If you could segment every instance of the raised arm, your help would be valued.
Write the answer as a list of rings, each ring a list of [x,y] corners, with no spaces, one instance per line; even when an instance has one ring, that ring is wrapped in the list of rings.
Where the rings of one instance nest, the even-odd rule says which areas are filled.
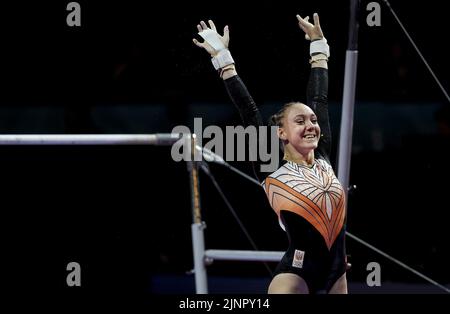
[[[243,82],[237,73],[234,61],[228,48],[229,40],[230,39],[228,26],[224,27],[223,37],[218,33],[215,25],[212,20],[208,20],[209,27],[203,20],[197,26],[200,36],[205,40],[200,43],[197,39],[193,39],[194,44],[201,48],[205,49],[210,55],[214,68],[218,71],[218,75],[223,79],[226,89],[232,101],[239,111],[243,123],[245,127],[250,125],[259,126],[263,124],[260,113],[254,101]]]
[[[305,33],[305,38],[311,41],[310,53],[311,57],[310,61],[311,65],[311,70],[306,92],[307,98],[307,105],[313,109],[317,116],[319,125],[321,129],[321,137],[317,151],[323,157],[329,160],[331,149],[331,130],[329,121],[328,104],[328,76],[327,63],[329,55],[329,48],[320,26],[319,16],[315,13],[313,14],[314,24],[312,24],[308,21],[308,17],[302,18],[297,14],[299,26]]]

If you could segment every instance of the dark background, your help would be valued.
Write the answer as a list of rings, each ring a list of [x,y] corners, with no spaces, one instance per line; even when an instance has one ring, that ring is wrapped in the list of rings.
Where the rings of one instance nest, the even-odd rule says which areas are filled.
[[[80,1],[82,27],[67,27],[67,0],[47,4],[21,1],[1,7],[1,58],[0,129],[2,134],[87,133],[167,133],[176,125],[192,126],[194,117],[202,117],[205,125],[239,125],[240,120],[210,62],[207,54],[192,43],[200,19],[213,19],[221,30],[226,23],[230,26],[231,48],[239,72],[266,118],[286,101],[303,99],[309,71],[308,46],[296,24],[295,14],[308,15],[319,12],[324,32],[331,47],[329,100],[335,153],[338,143],[348,25],[348,1],[262,1],[247,3],[232,0],[218,3],[186,1],[147,2],[127,1]],[[192,269],[190,194],[186,164],[172,161],[169,147],[4,147],[0,148],[2,170],[1,193],[2,270],[12,293],[31,294],[81,291],[90,295],[113,294],[193,293],[193,278],[185,273]],[[365,22],[367,1],[362,1],[359,47],[358,74],[351,179],[358,188],[350,193],[348,217],[349,231],[443,284],[450,283],[448,248],[448,175],[449,103],[385,5],[381,0],[381,27],[369,27]],[[217,165],[211,165],[211,170],[261,250],[284,250],[288,243],[261,191],[238,175]],[[441,2],[432,0],[422,4],[391,0],[392,6],[445,88],[449,85],[449,61],[446,55],[447,14]],[[200,179],[207,248],[252,249],[208,178],[202,174]],[[353,267],[348,277],[356,292],[371,293],[378,290],[365,286],[367,262],[376,261],[381,264],[383,284],[400,283],[420,286],[421,291],[440,292],[424,281],[349,238],[348,250]],[[210,278],[236,278],[236,282],[224,286],[211,282],[212,292],[264,291],[270,279],[267,269],[259,263],[217,262],[208,268]],[[82,288],[66,287],[66,265],[72,261],[80,263],[82,270]],[[248,163],[231,162],[236,167],[250,174]],[[390,292],[415,292],[406,285]]]

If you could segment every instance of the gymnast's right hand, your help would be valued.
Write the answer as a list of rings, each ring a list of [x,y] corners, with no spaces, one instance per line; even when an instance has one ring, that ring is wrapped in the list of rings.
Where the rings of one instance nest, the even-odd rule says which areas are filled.
[[[198,31],[200,36],[205,40],[201,42],[194,38],[193,40],[194,44],[201,48],[205,49],[213,58],[222,50],[228,49],[229,39],[229,31],[228,26],[224,26],[223,37],[218,33],[215,25],[212,20],[208,20],[209,28],[203,20],[197,26]]]

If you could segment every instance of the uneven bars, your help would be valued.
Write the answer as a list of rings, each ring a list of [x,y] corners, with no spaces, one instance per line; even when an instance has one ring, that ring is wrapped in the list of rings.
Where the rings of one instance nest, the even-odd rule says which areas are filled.
[[[285,252],[271,251],[257,251],[235,250],[215,250],[211,249],[205,251],[205,258],[212,260],[245,261],[257,261],[278,262],[280,261]]]
[[[171,145],[181,138],[180,134],[173,133],[160,133],[156,134],[44,134],[37,135],[33,134],[20,135],[22,134],[0,135],[0,145]]]

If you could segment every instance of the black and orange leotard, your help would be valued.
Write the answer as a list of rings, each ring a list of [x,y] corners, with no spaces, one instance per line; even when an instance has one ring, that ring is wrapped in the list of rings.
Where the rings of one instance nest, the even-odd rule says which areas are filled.
[[[258,171],[257,175],[265,191],[271,206],[277,214],[280,224],[287,234],[289,241],[289,246],[277,268],[274,275],[285,272],[298,274],[305,280],[311,293],[317,293],[328,292],[339,277],[345,273],[346,269],[345,240],[345,195],[342,187],[334,173],[329,161],[329,156],[331,148],[331,133],[328,115],[327,93],[328,89],[328,70],[324,68],[312,68],[307,89],[307,99],[306,104],[313,109],[317,116],[322,135],[318,147],[315,151],[315,162],[311,167],[284,160],[276,171],[272,173],[263,173]],[[228,94],[238,109],[245,126],[252,125],[258,126],[262,125],[262,120],[258,109],[242,80],[237,75],[224,81]],[[257,171],[259,165],[254,165]]]

